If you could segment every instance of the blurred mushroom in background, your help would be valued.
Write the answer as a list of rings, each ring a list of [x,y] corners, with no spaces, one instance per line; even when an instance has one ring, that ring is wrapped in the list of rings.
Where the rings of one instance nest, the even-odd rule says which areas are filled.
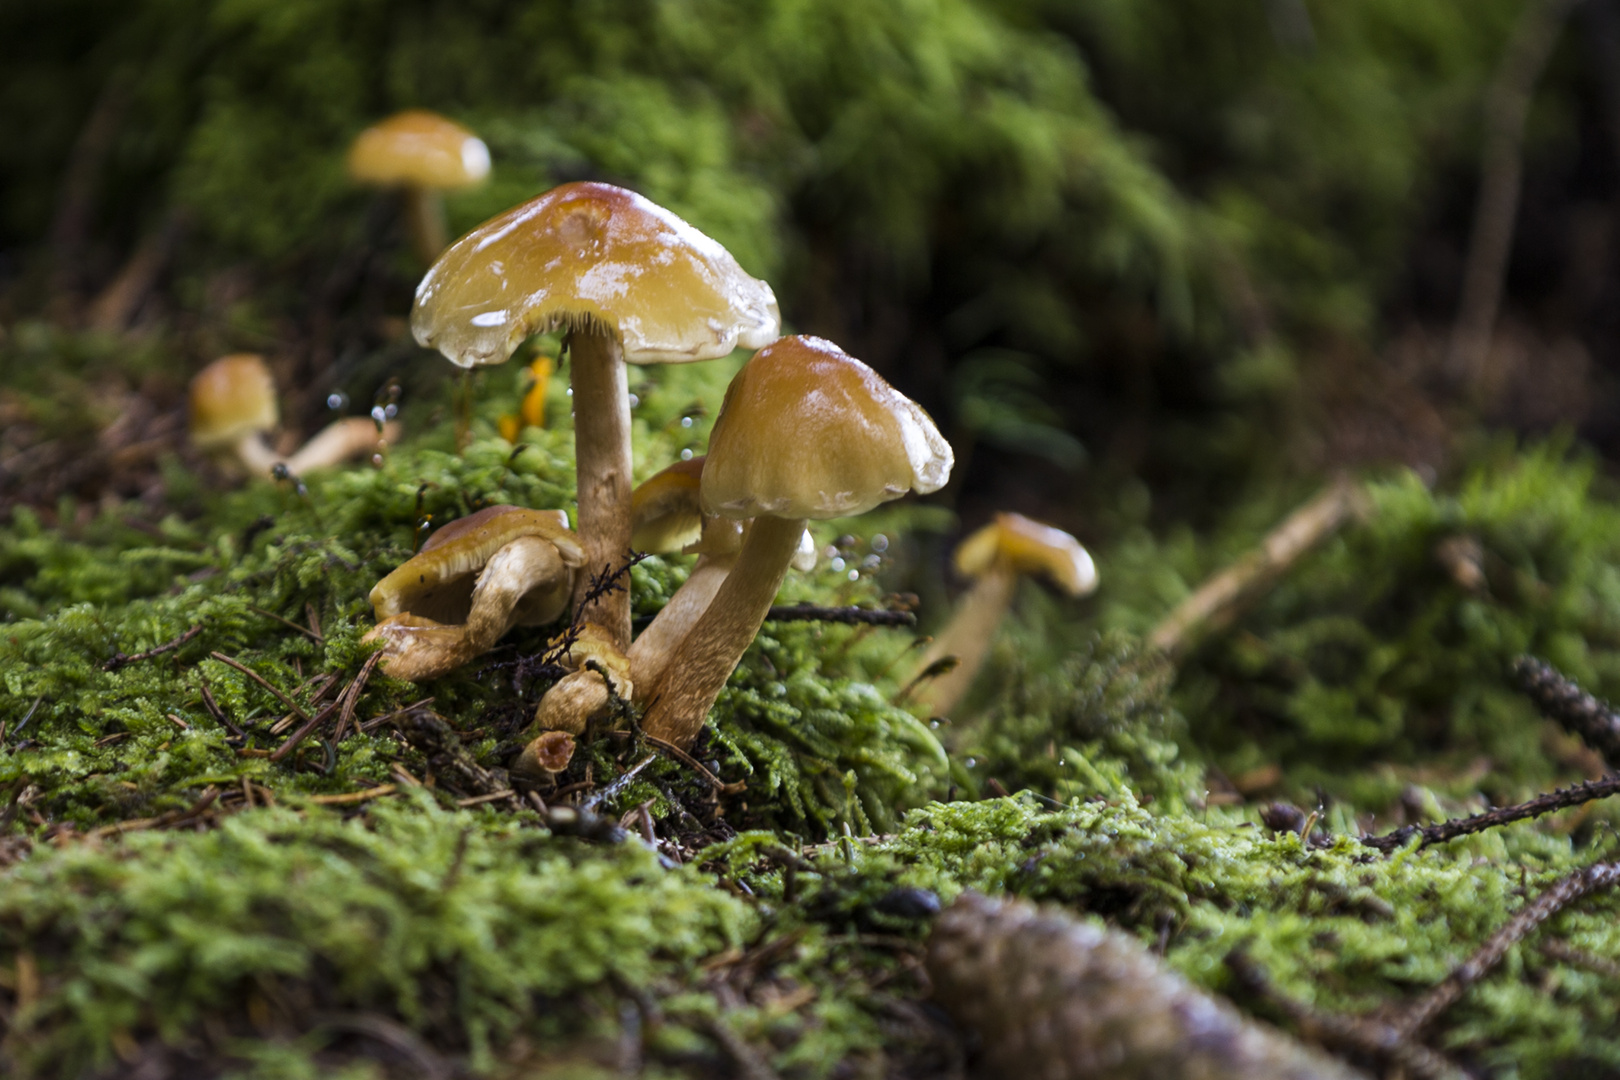
[[[390,117],[361,132],[350,148],[347,161],[348,174],[357,182],[384,187],[397,187],[402,193],[407,224],[414,249],[424,263],[432,263],[449,243],[442,192],[476,186],[487,180],[492,164],[487,145],[466,128],[427,110],[408,110]]]

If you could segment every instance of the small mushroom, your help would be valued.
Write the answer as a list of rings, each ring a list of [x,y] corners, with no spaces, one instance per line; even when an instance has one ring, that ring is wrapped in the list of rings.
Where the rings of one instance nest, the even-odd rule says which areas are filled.
[[[956,569],[975,582],[958,604],[950,619],[919,661],[916,670],[919,675],[949,656],[957,658],[956,666],[932,678],[916,691],[916,700],[936,714],[945,714],[963,698],[987,655],[997,629],[1010,606],[1021,575],[1040,575],[1072,598],[1085,595],[1096,589],[1098,578],[1093,559],[1072,535],[1015,513],[997,513],[992,521],[964,539],[955,552]]]
[[[351,146],[347,161],[349,176],[358,182],[387,187],[399,187],[403,192],[407,222],[413,245],[424,263],[431,263],[445,248],[448,238],[441,192],[481,184],[489,175],[491,163],[488,146],[461,125],[426,110],[410,110],[394,115],[363,131]]]
[[[456,242],[434,263],[418,287],[411,323],[417,340],[465,368],[504,361],[532,333],[566,326],[574,403],[579,530],[592,574],[622,563],[630,551],[631,446],[629,393],[625,363],[683,362],[723,357],[738,346],[757,348],[777,335],[780,315],[770,286],[747,275],[721,246],[668,211],[629,191],[597,182],[565,184],[487,222]],[[610,591],[584,608],[583,620],[603,626],[622,650],[630,644],[629,591]],[[576,582],[575,604],[582,606],[590,574]]]
[[[441,676],[488,650],[513,626],[548,624],[566,611],[576,569],[582,565],[584,554],[574,534],[567,529],[564,513],[495,505],[451,523],[436,532],[416,555],[380,581],[369,596],[379,622],[363,639],[384,641],[384,671],[397,678],[420,681]]]
[[[190,388],[190,432],[193,443],[206,452],[231,452],[255,475],[264,476],[282,459],[263,439],[280,422],[275,381],[263,359],[255,354],[232,354],[212,362],[193,378]]]
[[[651,686],[637,686],[637,699],[648,702],[642,726],[647,733],[686,748],[696,738],[711,705],[761,624],[799,546],[807,520],[856,515],[913,490],[927,494],[945,484],[952,464],[952,451],[924,410],[831,342],[809,337],[788,337],[762,349],[742,368],[728,390],[712,435],[699,489],[705,513],[751,521],[736,563],[678,649],[680,663],[667,664]]]
[[[190,394],[190,429],[193,442],[204,451],[226,451],[238,458],[252,475],[266,477],[277,464],[284,464],[295,476],[367,453],[398,436],[399,424],[389,421],[380,432],[373,420],[355,417],[334,421],[290,456],[278,454],[264,439],[280,422],[274,379],[260,355],[234,354],[213,361],[192,379]]]

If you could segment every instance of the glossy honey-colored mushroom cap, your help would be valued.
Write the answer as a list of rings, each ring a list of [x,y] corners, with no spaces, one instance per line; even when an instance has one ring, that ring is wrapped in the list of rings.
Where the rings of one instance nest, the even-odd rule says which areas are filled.
[[[488,177],[491,164],[488,147],[467,129],[439,115],[423,110],[410,110],[396,114],[363,131],[351,146],[347,163],[350,177],[360,182],[386,186],[409,185],[445,190],[474,186]]]
[[[1072,597],[1084,595],[1096,588],[1098,578],[1095,565],[1090,555],[1071,534],[1015,513],[1003,512],[964,540],[955,551],[955,563],[959,572],[970,577],[980,577],[999,562],[1018,573],[1044,576]]]
[[[464,367],[503,362],[528,336],[551,328],[606,329],[621,343],[625,360],[632,363],[682,362],[723,357],[737,347],[758,348],[779,332],[778,308],[770,286],[747,275],[720,244],[641,195],[600,182],[566,183],[479,226],[444,251],[418,286],[411,322],[417,341]]]
[[[635,550],[656,554],[676,553],[698,541],[704,529],[699,500],[700,483],[705,457],[698,456],[688,460],[677,462],[655,474],[634,489],[631,497],[632,533],[631,545]]]
[[[272,430],[279,422],[276,389],[272,375],[260,356],[253,354],[234,354],[220,358],[207,366],[192,379],[190,390],[190,430],[193,441],[200,447],[208,449],[235,444],[247,436]]]
[[[702,476],[702,501],[705,512],[733,517],[832,518],[862,513],[908,492],[931,493],[946,484],[953,461],[952,450],[923,408],[895,390],[869,367],[822,338],[795,336],[779,340],[756,353],[731,382],[710,439],[708,461]]]
[[[432,535],[417,554],[385,577],[372,590],[369,597],[379,621],[406,612],[444,623],[458,623],[466,619],[472,588],[472,577],[501,549],[518,537],[536,536],[553,544],[565,565],[578,568],[584,562],[584,552],[574,534],[567,529],[566,514],[556,510],[533,510],[509,506],[492,506],[448,524]]]

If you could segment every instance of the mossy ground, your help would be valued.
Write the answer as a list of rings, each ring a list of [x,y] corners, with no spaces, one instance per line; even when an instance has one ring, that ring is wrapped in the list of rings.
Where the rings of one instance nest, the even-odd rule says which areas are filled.
[[[346,686],[367,661],[368,588],[408,554],[420,529],[496,501],[565,508],[573,495],[565,384],[554,387],[549,429],[528,428],[514,447],[492,431],[523,390],[515,364],[476,383],[470,445],[455,453],[452,409],[405,402],[414,433],[377,465],[217,490],[178,457],[158,463],[159,496],[49,513],[17,507],[0,533],[0,789],[7,793],[0,946],[5,1061],[17,1075],[96,1075],[162,1067],[246,1076],[519,1075],[740,1075],[750,1054],[786,1077],[951,1075],[963,1045],[924,1005],[918,966],[926,919],[904,890],[1010,892],[1088,912],[1133,930],[1201,986],[1229,989],[1223,957],[1241,944],[1290,995],[1336,1013],[1398,1011],[1445,974],[1551,880],[1608,852],[1614,811],[1596,806],[1424,850],[1379,856],[1352,839],[1363,830],[1505,802],[1574,778],[1593,763],[1510,690],[1502,664],[1537,650],[1598,691],[1620,691],[1620,515],[1591,464],[1564,444],[1487,448],[1467,471],[1431,490],[1406,474],[1370,478],[1372,515],[1310,556],[1239,623],[1175,669],[1140,649],[1137,636],[1191,585],[1282,514],[1286,500],[1239,507],[1213,542],[1127,529],[1100,557],[1106,589],[1091,606],[1062,604],[1029,585],[971,704],[953,724],[925,724],[897,704],[913,632],[809,623],[768,625],[723,695],[696,757],[737,792],[717,793],[689,764],[662,756],[590,806],[632,837],[567,836],[534,810],[477,801],[385,718],[427,696],[482,769],[501,767],[547,678],[533,666],[546,634],[522,630],[468,671],[419,687],[372,674],[342,741],[327,727],[275,762],[291,710],[234,660],[311,712],[328,676]],[[1619,898],[1597,895],[1554,920],[1442,1019],[1434,1043],[1490,1076],[1609,1075],[1620,1067],[1612,972],[1556,959],[1537,944],[1550,938],[1593,958],[1620,951]],[[905,508],[818,529],[855,566],[791,577],[786,599],[873,604],[915,559],[915,538],[941,517]],[[638,388],[637,449],[647,473],[701,443],[730,366],[716,363],[650,374]],[[587,799],[654,752],[627,733],[593,742],[559,783]],[[1260,826],[1258,806],[1278,797],[1321,809],[1326,846]],[[679,557],[634,567],[637,612],[654,612],[686,572]],[[1478,542],[1486,584],[1464,589],[1435,559],[1436,544],[1460,534]],[[17,335],[8,349],[66,349],[69,339]],[[159,656],[115,662],[180,638],[198,632]]]

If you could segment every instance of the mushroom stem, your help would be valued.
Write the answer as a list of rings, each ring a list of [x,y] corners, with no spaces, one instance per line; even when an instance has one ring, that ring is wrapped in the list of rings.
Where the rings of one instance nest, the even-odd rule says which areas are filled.
[[[695,740],[712,705],[749,643],[753,640],[778,591],[804,531],[806,520],[755,517],[736,563],[680,648],[680,663],[667,667],[657,686],[644,696],[650,702],[642,721],[643,731],[685,749]]]
[[[653,686],[661,675],[673,651],[707,609],[737,561],[737,554],[705,555],[699,557],[688,577],[653,620],[634,640],[627,652],[632,682],[636,687]]]
[[[954,668],[935,677],[916,691],[916,700],[936,715],[947,713],[965,696],[989,651],[997,628],[1011,605],[1018,579],[1016,570],[1001,560],[976,580],[959,602],[951,618],[918,663],[916,671],[919,675],[946,657],[955,656],[959,662]]]
[[[448,244],[448,233],[442,196],[439,192],[418,184],[407,184],[402,190],[404,214],[413,248],[425,264],[432,264]]]
[[[263,478],[268,476],[273,467],[284,460],[283,456],[276,453],[265,441],[262,434],[258,432],[251,432],[240,439],[234,447],[236,455],[245,465],[252,476]]]
[[[295,475],[301,475],[309,470],[333,466],[371,450],[379,445],[397,440],[401,429],[396,422],[389,422],[379,431],[375,421],[362,417],[350,417],[335,421],[313,437],[289,457],[285,459],[288,469]]]
[[[591,577],[622,564],[631,551],[632,522],[630,509],[632,465],[627,371],[619,341],[605,329],[574,329],[569,340],[575,423],[578,531],[586,555],[585,570],[575,583],[574,604],[579,609],[591,587]],[[631,635],[631,605],[627,583],[620,583],[580,611],[581,620],[603,627],[621,652],[629,647]]]

